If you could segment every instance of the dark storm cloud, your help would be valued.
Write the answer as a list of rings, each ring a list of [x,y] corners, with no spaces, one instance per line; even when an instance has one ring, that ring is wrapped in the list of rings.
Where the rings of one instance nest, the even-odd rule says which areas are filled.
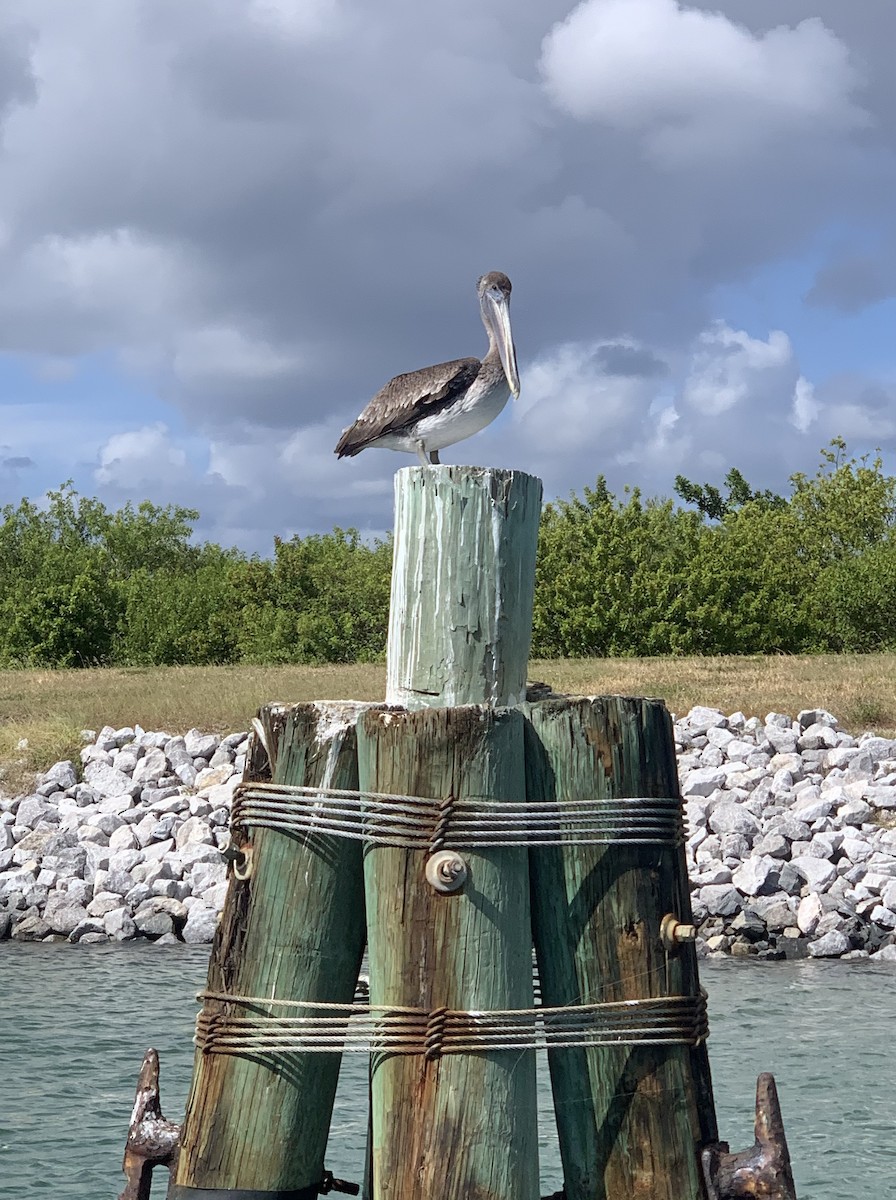
[[[639,378],[660,378],[669,374],[669,364],[646,348],[622,343],[610,343],[600,346],[596,354],[596,361],[602,371],[609,375]]]
[[[0,118],[17,105],[31,103],[37,98],[37,88],[30,60],[32,37],[26,26],[0,19]]]
[[[24,456],[12,456],[0,459],[0,465],[8,469],[22,469],[32,467],[36,464],[30,457]]]
[[[896,275],[890,263],[890,270],[880,261],[869,256],[853,256],[828,265],[820,270],[806,296],[806,302],[811,305],[833,308],[845,313],[856,313],[896,293]]]

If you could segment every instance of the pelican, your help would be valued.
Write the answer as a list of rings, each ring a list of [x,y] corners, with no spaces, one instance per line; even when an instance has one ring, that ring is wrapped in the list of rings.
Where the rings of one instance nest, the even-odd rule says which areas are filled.
[[[491,272],[478,279],[477,287],[481,314],[490,344],[484,359],[462,358],[393,377],[370,401],[353,424],[344,431],[334,451],[338,457],[353,456],[372,446],[417,454],[423,465],[439,464],[439,450],[468,438],[485,427],[501,412],[511,394],[518,398],[520,386],[509,312],[511,282],[503,272]]]

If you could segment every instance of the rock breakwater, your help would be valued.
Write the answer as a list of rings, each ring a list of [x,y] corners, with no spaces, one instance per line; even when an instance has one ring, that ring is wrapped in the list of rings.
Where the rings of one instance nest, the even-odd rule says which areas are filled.
[[[896,961],[896,741],[867,734],[852,738],[826,710],[805,710],[795,718],[772,712],[763,720],[697,706],[674,724],[687,833],[686,851],[700,954],[779,958],[803,955]],[[0,799],[0,937],[92,943],[147,938],[161,943],[210,942],[227,889],[225,860],[231,800],[244,768],[247,733],[222,738],[193,729],[182,737],[137,727],[86,732],[79,768],[71,761],[57,763],[37,779],[32,793]]]

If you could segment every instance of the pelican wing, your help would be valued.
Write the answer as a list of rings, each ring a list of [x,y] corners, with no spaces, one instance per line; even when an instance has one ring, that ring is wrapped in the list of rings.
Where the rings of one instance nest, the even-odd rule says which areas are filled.
[[[338,457],[355,455],[388,434],[400,434],[409,430],[420,418],[438,413],[456,401],[473,384],[483,364],[477,358],[465,358],[436,365],[394,377],[375,395],[352,425],[344,431],[335,449]]]

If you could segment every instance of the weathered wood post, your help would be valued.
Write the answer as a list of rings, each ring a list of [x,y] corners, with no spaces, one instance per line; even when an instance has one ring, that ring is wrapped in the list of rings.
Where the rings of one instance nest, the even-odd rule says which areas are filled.
[[[277,1002],[297,1001],[351,1003],[366,939],[360,842],[325,834],[299,834],[276,826],[276,804],[269,806],[275,817],[266,824],[260,809],[238,834],[239,855],[212,950],[193,1078],[182,1131],[179,1156],[168,1194],[169,1200],[236,1200],[251,1196],[314,1200],[324,1177],[324,1157],[340,1061],[339,1053],[290,1055],[273,1051],[205,1052],[201,1043],[214,1032],[216,1021],[257,1015],[278,1018],[302,1011]],[[355,721],[367,705],[322,703],[264,707],[260,712],[261,736],[255,738],[244,780],[327,788],[358,788]]]
[[[698,1036],[702,1016],[684,852],[676,833],[679,790],[670,717],[662,701],[612,697],[549,701],[527,706],[530,724],[526,756],[529,800],[558,800],[560,807],[582,800],[640,798],[635,805],[607,805],[606,824],[614,830],[611,844],[535,847],[530,851],[534,937],[544,1006],[675,999],[670,1006],[645,1004],[637,1023],[657,1026],[650,1043],[548,1050],[567,1200],[697,1200],[704,1195],[699,1157],[702,1145],[718,1140],[706,1046]]]
[[[396,473],[394,551],[387,658],[387,703],[413,708],[482,703],[511,706],[525,699],[527,663],[531,641],[535,561],[542,494],[541,481],[522,472],[470,467],[405,468]]]
[[[402,469],[396,477],[396,524],[388,664],[388,702],[423,711],[367,713],[357,728],[361,790],[433,797],[520,799],[524,787],[522,714],[496,707],[518,702],[525,694],[541,491],[540,480],[515,472],[455,467]],[[364,852],[372,1003],[422,1008],[426,1011],[532,1008],[531,945],[525,847],[465,852],[467,880],[460,890],[442,894],[426,881],[427,852],[376,845]],[[505,1200],[536,1200],[539,1194],[533,1050],[456,1055],[375,1055],[372,1074],[373,1194],[376,1200],[449,1200],[463,1196]]]

